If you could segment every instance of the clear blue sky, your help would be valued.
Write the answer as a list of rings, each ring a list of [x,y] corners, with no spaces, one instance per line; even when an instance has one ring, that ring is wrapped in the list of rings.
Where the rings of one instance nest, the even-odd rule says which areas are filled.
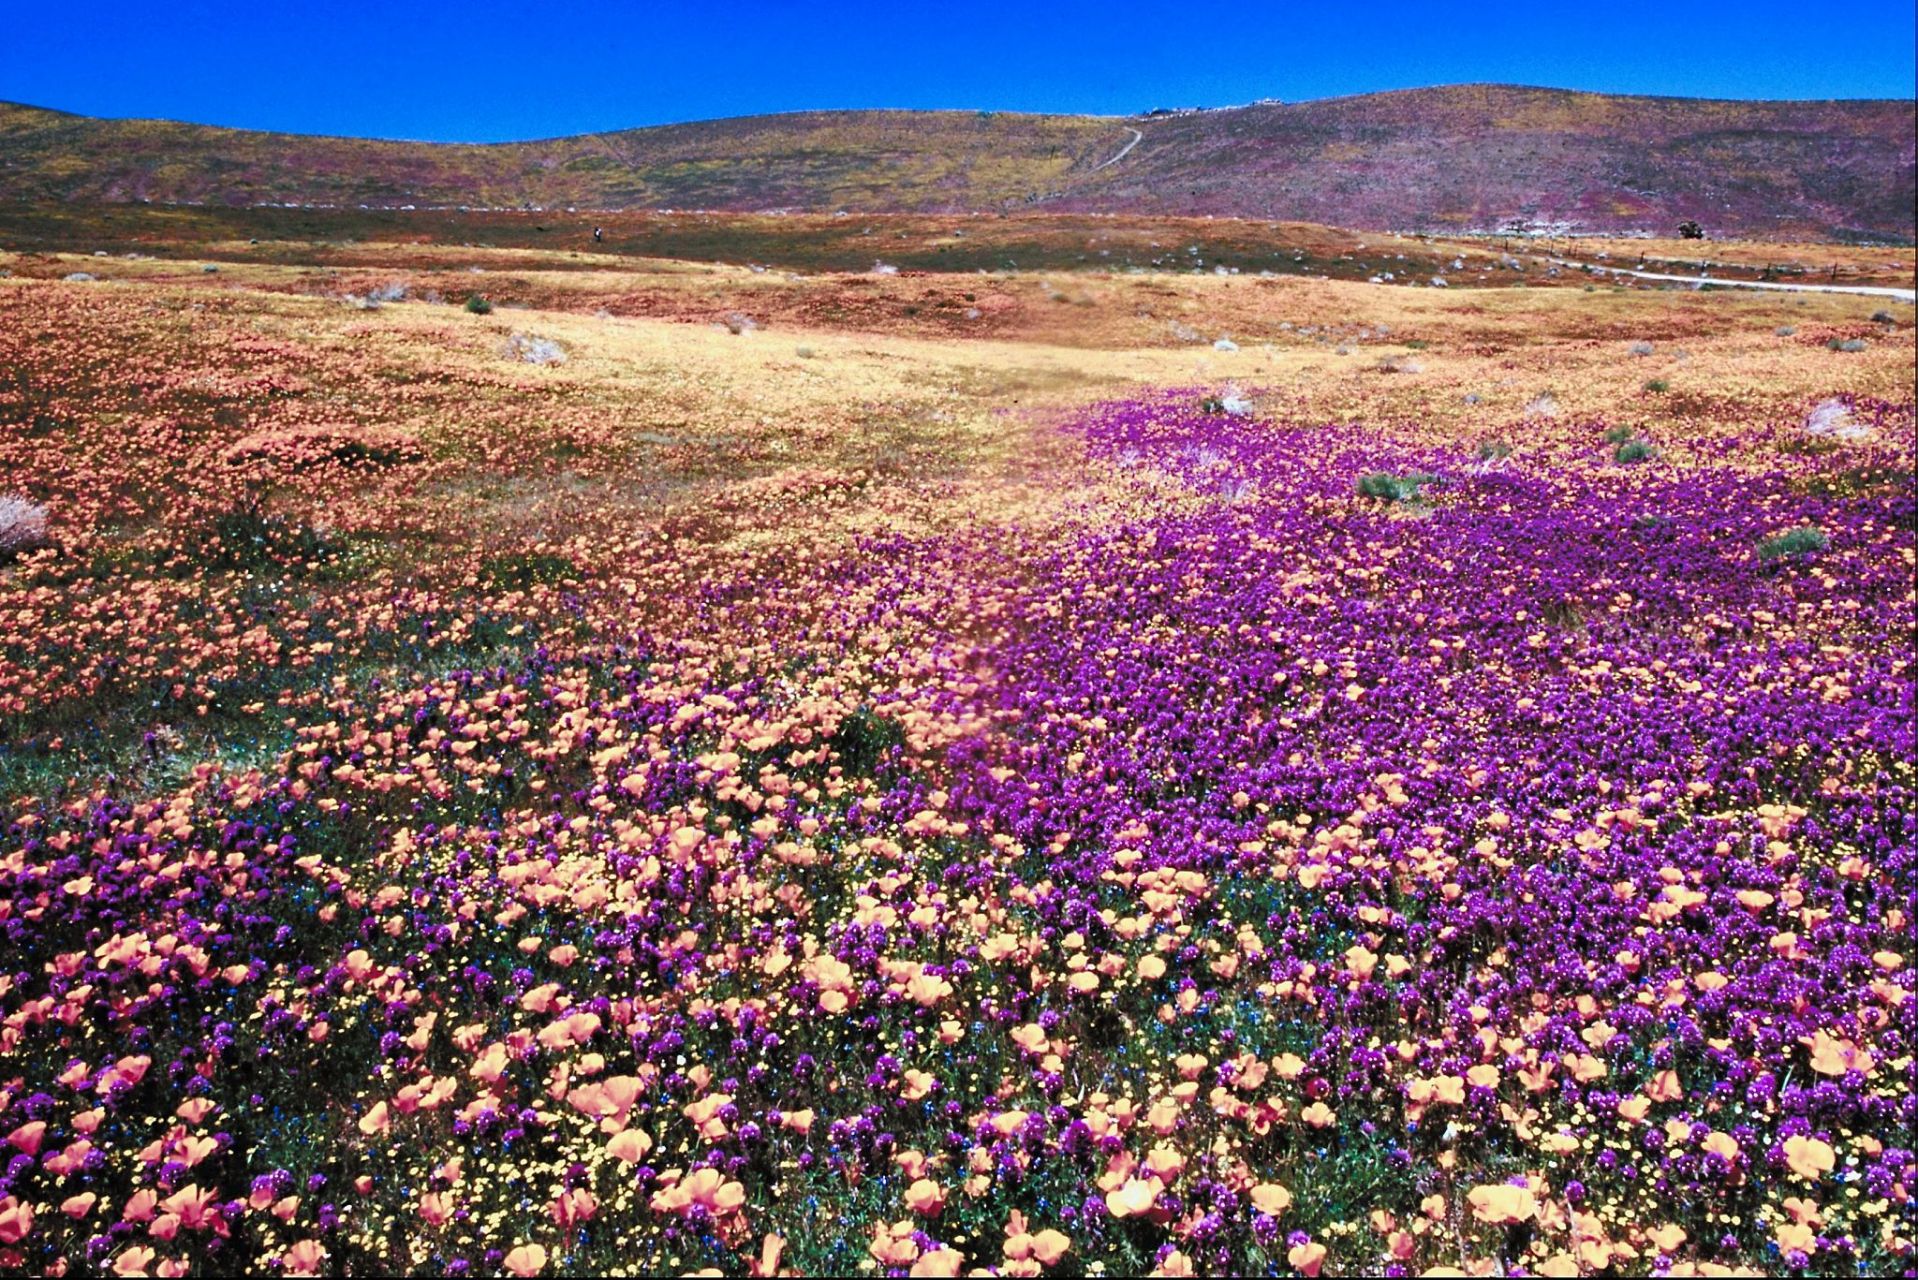
[[[1122,114],[1159,106],[1226,105],[1270,96],[1294,100],[1443,83],[1494,81],[1621,92],[1744,98],[1914,97],[1914,0],[1587,0],[1576,5],[1265,2],[900,4],[582,3],[575,0],[409,4],[259,0],[248,3],[3,0],[0,16],[0,98],[103,116],[159,117],[242,127],[453,141],[507,140],[771,111],[841,107],[958,108]]]

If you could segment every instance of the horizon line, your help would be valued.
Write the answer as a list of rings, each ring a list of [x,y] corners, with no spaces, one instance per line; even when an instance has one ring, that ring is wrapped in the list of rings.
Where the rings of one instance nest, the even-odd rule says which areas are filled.
[[[804,107],[612,127],[530,137],[480,141],[437,139],[369,134],[311,132],[142,115],[102,115],[0,98],[0,106],[94,121],[136,124],[149,123],[301,138],[410,145],[483,148],[533,145],[606,135],[791,116],[871,114],[1008,116],[1029,118],[1116,121],[1143,119],[1156,110],[1177,114],[1225,112],[1267,107],[1292,107],[1349,100],[1458,89],[1500,89],[1647,101],[1745,105],[1908,104],[1918,100],[1895,97],[1720,97],[1678,94],[1635,93],[1494,81],[1459,81],[1294,99],[1268,98],[1218,105],[1159,106],[1123,114],[972,107],[900,107],[888,106]]]

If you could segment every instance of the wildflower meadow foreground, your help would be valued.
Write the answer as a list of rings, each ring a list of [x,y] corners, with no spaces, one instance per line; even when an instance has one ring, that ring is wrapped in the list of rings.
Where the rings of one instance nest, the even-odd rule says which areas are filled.
[[[1867,321],[1864,301],[1564,289],[1417,292],[1333,281],[961,278],[1009,327],[995,338],[942,335],[883,307],[938,280],[850,277],[867,309],[798,333],[722,321],[757,280],[671,267],[647,280],[473,249],[499,311],[418,299],[466,258],[408,245],[314,267],[251,260],[239,244],[220,268],[18,255],[0,297],[0,477],[45,520],[0,567],[0,1137],[0,1271],[47,1275],[1082,1274],[1893,1275],[1912,1266],[1914,736],[1911,313]],[[1237,341],[1183,346],[1137,309],[1197,317],[1233,313]],[[388,276],[403,301],[363,301]]]

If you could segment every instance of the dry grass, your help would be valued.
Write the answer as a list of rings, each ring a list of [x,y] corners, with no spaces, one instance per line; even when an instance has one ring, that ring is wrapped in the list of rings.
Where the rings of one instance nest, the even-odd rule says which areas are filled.
[[[191,430],[221,449],[266,427],[342,418],[423,440],[433,458],[426,475],[379,482],[333,516],[351,523],[427,525],[456,540],[561,529],[591,513],[653,513],[789,467],[868,471],[905,490],[1022,471],[1052,412],[1145,385],[1257,385],[1266,411],[1288,417],[1448,423],[1469,440],[1523,418],[1525,405],[1549,390],[1567,423],[1601,419],[1703,439],[1771,417],[1802,417],[1806,403],[1841,392],[1910,398],[1911,329],[1882,333],[1873,298],[1672,292],[1653,289],[1401,288],[1346,281],[1164,273],[808,274],[561,253],[371,243],[355,247],[364,275],[323,266],[228,261],[216,275],[177,261],[63,255],[9,256],[0,304],[23,327],[59,325],[69,341],[16,347],[27,380],[86,355],[93,380],[75,393],[110,418],[133,410],[111,393],[162,366]],[[392,279],[445,299],[354,310],[338,299]],[[535,332],[565,350],[567,363],[540,368],[501,356],[514,332]],[[282,400],[248,399],[231,381],[249,367],[295,380],[303,390]],[[468,291],[483,292],[501,306],[484,318],[458,310]],[[1836,356],[1824,346],[1831,337],[1869,337],[1864,355]],[[735,335],[722,322],[734,311],[754,319],[758,331]],[[50,456],[76,442],[41,439],[26,445]],[[86,285],[58,281],[83,266],[102,278]],[[1651,357],[1627,358],[1633,342],[1655,342]],[[1382,359],[1418,372],[1378,377]],[[101,516],[92,536],[129,521]],[[104,451],[93,464],[115,483]],[[144,465],[127,486],[155,480]],[[169,407],[150,394],[140,410]],[[1214,350],[1223,334],[1240,349]]]

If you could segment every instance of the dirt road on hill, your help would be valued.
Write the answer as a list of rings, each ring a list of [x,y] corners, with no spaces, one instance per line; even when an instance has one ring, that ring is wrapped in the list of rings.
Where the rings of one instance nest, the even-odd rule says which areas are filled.
[[[1134,127],[1127,130],[1133,134],[1132,138],[1115,154],[1094,167],[1092,171],[1096,172],[1112,165],[1124,158],[1143,138],[1143,132]]]

